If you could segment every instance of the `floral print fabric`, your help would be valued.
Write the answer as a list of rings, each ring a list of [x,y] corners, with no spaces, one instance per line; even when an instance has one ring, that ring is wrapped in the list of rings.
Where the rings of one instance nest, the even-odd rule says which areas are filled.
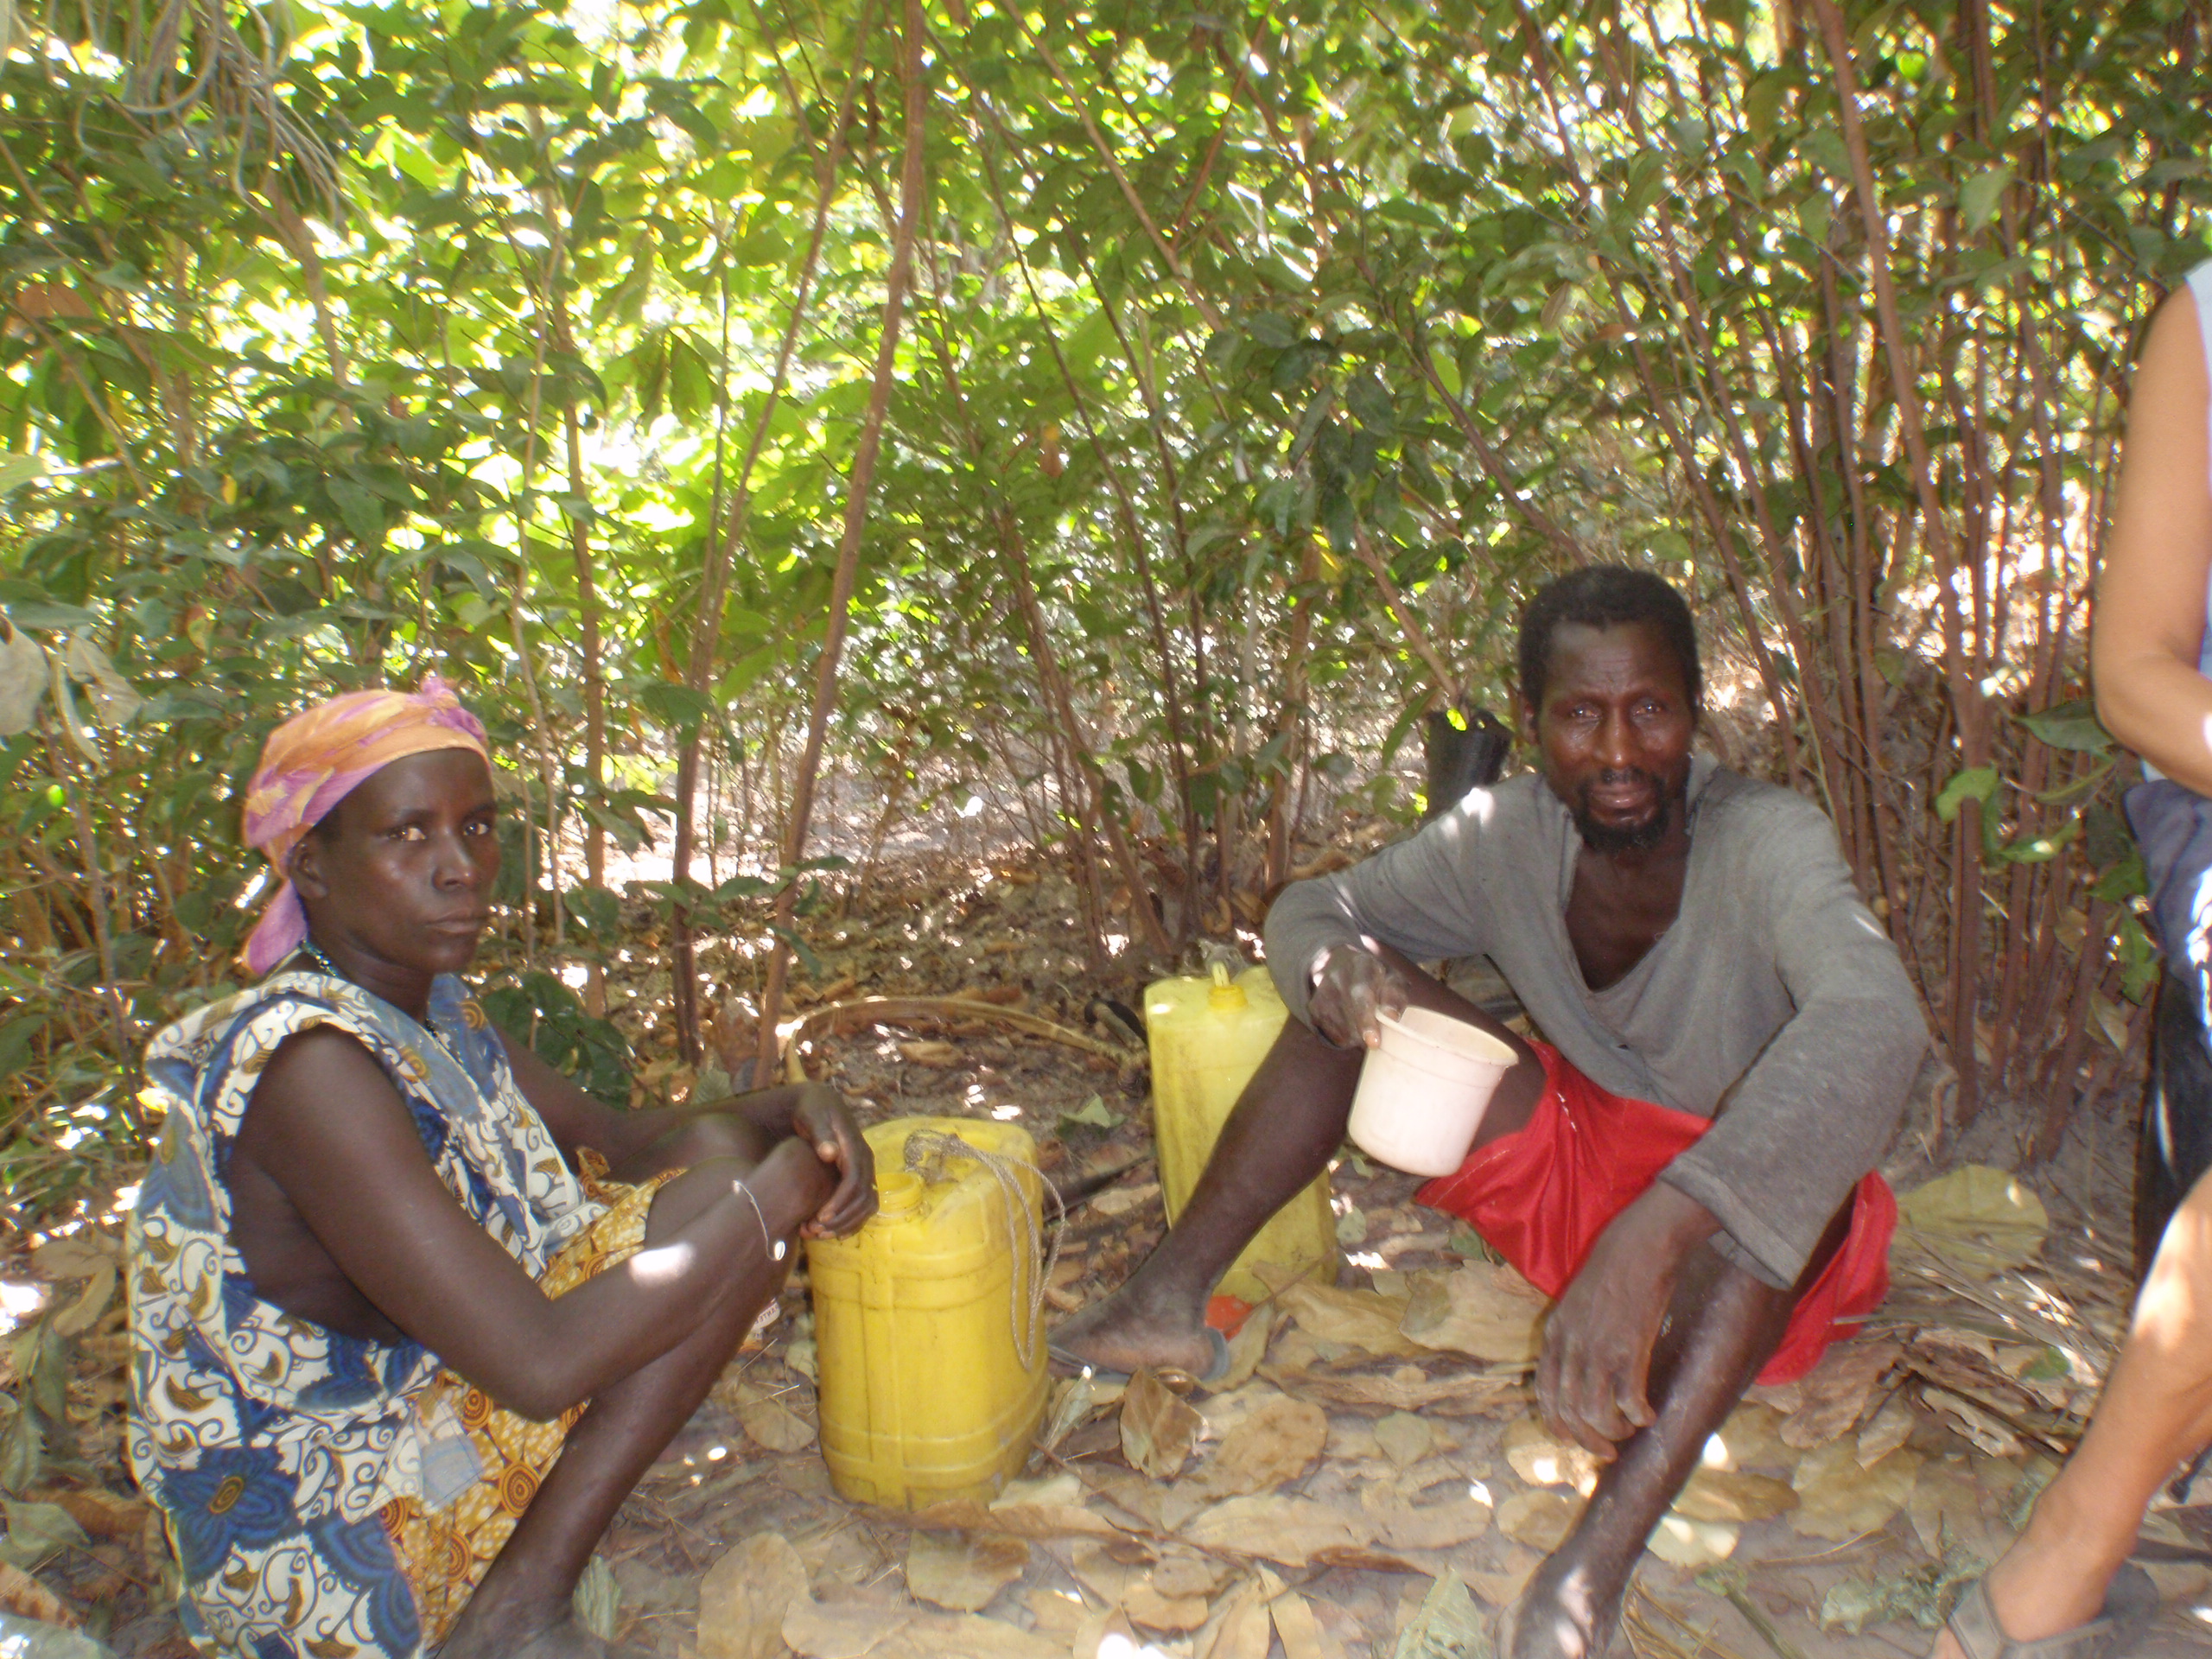
[[[476,1455],[477,1477],[453,1502],[435,1509],[416,1496],[395,1498],[380,1512],[404,1575],[412,1587],[426,1649],[440,1644],[531,1504],[583,1406],[579,1405],[548,1423],[533,1421],[497,1407],[486,1395],[449,1370],[441,1370],[420,1404],[424,1417],[452,1412]],[[585,1232],[556,1255],[539,1286],[556,1299],[640,1248],[652,1198],[673,1171],[632,1186],[596,1179],[595,1154],[587,1148],[582,1155],[586,1191],[611,1206]]]
[[[162,1030],[148,1047],[149,1101],[167,1120],[129,1226],[132,1414],[128,1451],[137,1480],[164,1513],[186,1579],[180,1615],[196,1645],[225,1659],[414,1659],[427,1633],[380,1512],[397,1499],[444,1510],[482,1473],[467,1428],[431,1390],[440,1362],[419,1344],[384,1344],[332,1332],[258,1299],[242,1256],[229,1243],[228,1156],[259,1076],[286,1038],[321,1025],[348,1032],[377,1059],[405,1103],[436,1173],[462,1209],[535,1278],[604,1213],[564,1164],[550,1132],[518,1090],[501,1041],[455,977],[435,981],[425,1025],[350,982],[316,972],[283,972]]]

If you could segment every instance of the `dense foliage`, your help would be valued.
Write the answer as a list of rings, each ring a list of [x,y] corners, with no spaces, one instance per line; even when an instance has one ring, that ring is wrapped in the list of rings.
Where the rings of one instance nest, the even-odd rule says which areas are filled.
[[[1007,10],[989,0],[809,10],[771,4],[102,3],[18,9],[1,73],[0,638],[2,1179],[34,1205],[66,1199],[99,1147],[132,1145],[135,1052],[151,1026],[225,982],[259,876],[238,842],[238,791],[270,725],[331,690],[442,671],[491,721],[512,803],[502,997],[550,1050],[611,1081],[619,1050],[596,972],[627,947],[619,865],[680,804],[675,878],[629,888],[664,918],[683,1045],[775,997],[817,876],[814,798],[834,781],[865,847],[896,822],[994,791],[1077,872],[1095,955],[1155,958],[1243,923],[1295,860],[1295,830],[1358,778],[1376,808],[1408,812],[1386,764],[1430,707],[1504,707],[1516,604],[1547,573],[1592,556],[1649,561],[1694,591],[1716,657],[1715,742],[1821,798],[1917,976],[1965,1089],[2033,1103],[2048,1142],[2077,1100],[2125,1076],[2150,972],[2107,745],[2082,703],[2082,643],[2132,345],[2156,296],[2204,251],[2203,0],[2052,7],[1720,0]]]

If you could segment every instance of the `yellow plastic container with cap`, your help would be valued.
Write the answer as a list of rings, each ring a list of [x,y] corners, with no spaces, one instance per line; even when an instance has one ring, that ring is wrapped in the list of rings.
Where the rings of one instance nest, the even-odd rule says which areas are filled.
[[[1254,966],[1232,977],[1226,963],[1215,963],[1209,976],[1161,979],[1147,988],[1145,1010],[1152,1065],[1156,1150],[1165,1206],[1170,1223],[1179,1216],[1211,1155],[1224,1123],[1288,1017],[1266,969]],[[1255,1263],[1270,1263],[1315,1279],[1333,1280],[1337,1262],[1337,1241],[1326,1170],[1265,1224],[1217,1287],[1220,1292],[1256,1303],[1270,1294],[1268,1285],[1252,1270]]]
[[[851,1501],[910,1510],[958,1498],[990,1499],[1026,1462],[1046,1402],[1049,1382],[1041,1300],[1042,1186],[1031,1135],[1013,1123],[918,1116],[887,1121],[864,1131],[875,1159],[880,1211],[854,1236],[807,1242],[817,1341],[820,1443],[836,1490]],[[982,1156],[965,1156],[945,1143],[948,1135]],[[912,1169],[907,1150],[918,1135],[922,1140]]]

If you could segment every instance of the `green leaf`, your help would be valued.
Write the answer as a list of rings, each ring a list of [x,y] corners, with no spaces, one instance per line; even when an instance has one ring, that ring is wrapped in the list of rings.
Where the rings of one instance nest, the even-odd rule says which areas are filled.
[[[1980,229],[1998,217],[2005,188],[2013,181],[2011,168],[1999,166],[1975,173],[1959,185],[1958,197],[1961,221],[1968,229]]]
[[[633,691],[639,703],[656,721],[687,738],[704,722],[715,717],[720,708],[714,698],[685,684],[662,680],[652,680],[639,684]]]
[[[1125,1115],[1116,1112],[1106,1106],[1101,1096],[1094,1093],[1086,1099],[1082,1107],[1074,1112],[1061,1115],[1058,1124],[1064,1139],[1070,1128],[1077,1127],[1104,1131],[1109,1131],[1121,1126],[1126,1120]]]
[[[376,545],[383,541],[386,526],[383,503],[376,493],[346,478],[334,477],[327,480],[326,490],[348,531],[364,545]]]
[[[2096,717],[2094,699],[2085,697],[2055,705],[2047,709],[2018,716],[2020,723],[2039,741],[2051,747],[2075,752],[2103,754],[2112,751],[2113,741]]]
[[[1993,800],[1999,786],[1999,774],[1993,767],[1981,766],[1962,770],[1953,776],[1944,785],[1935,802],[1935,811],[1943,823],[1955,822],[1965,802],[1971,798],[1986,805]]]
[[[1997,855],[2002,861],[2018,863],[2035,863],[2047,861],[2056,855],[2061,848],[2075,838],[2082,830],[2081,819],[2073,819],[2055,831],[2023,840],[2017,840],[1997,849]]]

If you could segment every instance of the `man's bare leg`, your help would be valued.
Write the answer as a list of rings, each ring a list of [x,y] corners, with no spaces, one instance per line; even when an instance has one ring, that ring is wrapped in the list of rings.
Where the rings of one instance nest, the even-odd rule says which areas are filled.
[[[2082,1440],[2050,1486],[2040,1496],[2024,1533],[1989,1573],[1985,1586],[2000,1627],[2014,1641],[2038,1640],[2077,1628],[2099,1616],[2112,1580],[2133,1548],[2145,1507],[2178,1467],[2212,1441],[2212,1174],[2200,1179],[2166,1228],[2133,1315],[2130,1332]],[[1960,1659],[1958,1644],[1947,1630],[1934,1651],[1941,1659]]]
[[[1215,1285],[1267,1220],[1320,1173],[1341,1147],[1364,1050],[1337,1048],[1294,1017],[1287,1022],[1226,1121],[1211,1156],[1175,1226],[1136,1272],[1112,1296],[1071,1318],[1052,1333],[1055,1349],[1109,1370],[1126,1372],[1141,1365],[1202,1371],[1211,1357],[1204,1328],[1205,1306]],[[1482,1145],[1525,1127],[1542,1085],[1542,1065],[1523,1039],[1393,950],[1380,953],[1407,978],[1410,1001],[1482,1028],[1511,1046],[1520,1060],[1500,1084],[1476,1144]]]
[[[1832,1224],[1796,1287],[1774,1289],[1701,1243],[1683,1262],[1651,1361],[1649,1392],[1656,1419],[1619,1445],[1573,1531],[1534,1575],[1516,1610],[1512,1659],[1594,1659],[1612,1638],[1622,1597],[1648,1538],[1698,1465],[1705,1447],[1781,1341],[1798,1296],[1817,1279],[1847,1234],[1852,1206],[1848,1203]]]
[[[440,1659],[601,1659],[611,1650],[573,1621],[574,1590],[601,1536],[643,1474],[694,1414],[788,1270],[790,1258],[766,1265],[724,1315],[595,1398],[575,1425],[519,1524],[460,1617]],[[782,1141],[757,1167],[740,1158],[722,1157],[698,1165],[660,1190],[649,1213],[645,1242],[649,1248],[729,1194],[731,1179],[743,1175],[779,1238],[792,1247],[800,1224],[816,1213],[835,1186],[836,1174],[802,1141]]]

